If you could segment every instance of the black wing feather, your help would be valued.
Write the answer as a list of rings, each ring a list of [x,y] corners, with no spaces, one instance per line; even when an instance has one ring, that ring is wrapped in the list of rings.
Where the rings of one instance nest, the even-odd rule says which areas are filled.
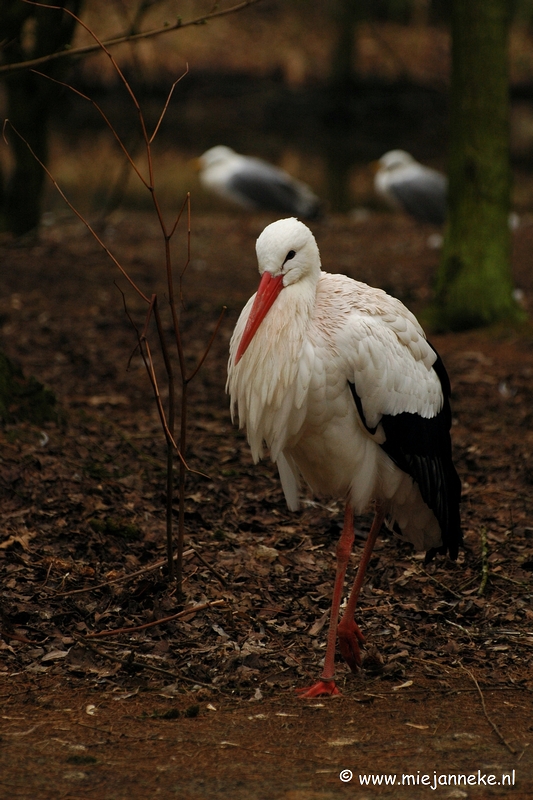
[[[450,557],[456,559],[462,540],[459,506],[461,494],[461,483],[453,463],[450,430],[451,426],[450,383],[445,368],[438,354],[433,367],[442,385],[444,401],[441,411],[431,419],[424,418],[417,414],[404,412],[396,415],[384,415],[380,420],[387,440],[380,446],[398,467],[412,477],[419,487],[423,500],[434,513],[441,529],[443,545],[427,552],[426,560],[431,560],[437,552],[444,554],[449,551]],[[354,384],[349,384],[359,415],[369,433],[374,434],[376,429],[367,427],[361,401]]]

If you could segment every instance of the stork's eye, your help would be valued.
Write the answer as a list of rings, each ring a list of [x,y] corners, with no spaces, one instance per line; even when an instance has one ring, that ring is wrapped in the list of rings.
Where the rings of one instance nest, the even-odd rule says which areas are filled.
[[[287,255],[285,259],[284,263],[289,260],[293,259],[295,257],[296,253],[294,250],[290,250]]]

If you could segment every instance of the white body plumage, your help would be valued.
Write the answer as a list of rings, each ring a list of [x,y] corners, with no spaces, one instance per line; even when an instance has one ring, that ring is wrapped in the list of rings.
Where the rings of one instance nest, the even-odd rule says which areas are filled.
[[[255,462],[263,456],[265,443],[277,464],[289,509],[298,508],[299,479],[301,475],[316,494],[350,501],[356,511],[362,512],[372,499],[378,500],[405,537],[418,549],[435,549],[444,543],[438,518],[422,498],[418,483],[397,465],[382,447],[387,439],[382,421],[407,414],[430,420],[438,416],[445,402],[441,382],[433,366],[437,358],[416,319],[403,304],[385,293],[344,276],[322,273],[317,245],[309,229],[294,218],[273,223],[264,230],[257,242],[259,270],[281,278],[283,288],[242,354],[238,353],[256,295],[250,299],[240,316],[231,341],[227,388],[231,398],[232,414],[237,414],[240,426],[245,428]]]

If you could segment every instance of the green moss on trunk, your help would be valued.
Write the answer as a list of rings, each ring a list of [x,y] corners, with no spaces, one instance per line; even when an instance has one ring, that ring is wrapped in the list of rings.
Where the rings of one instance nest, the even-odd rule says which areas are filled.
[[[507,52],[509,17],[509,0],[454,0],[452,7],[452,68],[449,179],[449,213],[441,262],[436,285],[435,322],[441,327],[457,330],[481,326],[504,320],[519,320],[523,314],[514,301],[510,264],[510,233],[508,223],[510,204],[510,182],[508,112],[508,83]]]

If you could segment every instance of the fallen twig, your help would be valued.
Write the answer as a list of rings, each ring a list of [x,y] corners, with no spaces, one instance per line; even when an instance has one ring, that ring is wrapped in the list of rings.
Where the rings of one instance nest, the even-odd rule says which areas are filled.
[[[188,553],[193,552],[203,565],[209,569],[221,583],[224,586],[228,585],[226,579],[200,554],[196,548],[191,548],[186,552]],[[185,556],[185,552],[183,555]]]
[[[38,644],[34,641],[29,639],[22,634],[14,633],[9,633],[4,629],[0,629],[0,638],[4,638],[6,641],[11,640],[19,641],[25,644]]]
[[[487,583],[489,575],[488,550],[487,532],[484,526],[480,528],[481,547],[482,569],[481,580],[478,592],[480,596],[484,593]]]
[[[463,599],[463,595],[450,588],[450,587],[440,581],[432,575],[425,569],[422,569],[423,573],[436,585],[440,588],[449,593],[457,599]]]
[[[475,685],[481,701],[483,712],[487,720],[500,740],[507,748],[511,754],[516,755],[517,751],[509,743],[504,737],[489,715],[486,708],[484,697],[478,682],[474,674],[461,663],[461,668],[469,674]]]
[[[156,570],[167,564],[167,559],[163,559],[149,566],[134,572],[104,582],[96,585],[68,591],[56,593],[54,597],[64,597],[88,592],[106,587],[111,585],[128,582],[128,581],[140,576],[147,574]],[[184,557],[195,552],[192,548],[183,553]],[[174,560],[176,560],[176,556],[174,556]]]
[[[126,633],[127,634],[145,629],[177,619],[188,616],[193,613],[209,608],[226,604],[225,600],[220,599],[190,607],[170,616],[137,626],[101,631],[84,635],[84,640],[89,639],[100,638],[108,636],[113,636]]]
[[[130,658],[122,659],[99,648],[91,642],[85,641],[86,637],[75,636],[76,641],[83,646],[86,647],[100,656],[120,665],[126,669],[137,668],[159,673],[167,676],[177,681],[181,680],[195,685],[204,686],[208,688],[217,688],[189,677],[178,674],[170,670]]]

